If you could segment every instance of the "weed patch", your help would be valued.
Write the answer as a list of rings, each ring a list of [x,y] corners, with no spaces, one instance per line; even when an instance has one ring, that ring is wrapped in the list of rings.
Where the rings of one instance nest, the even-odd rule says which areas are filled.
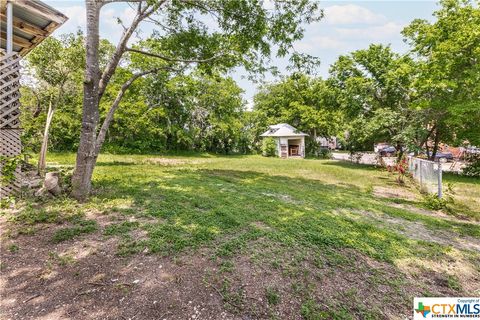
[[[70,240],[80,235],[85,234],[91,233],[95,232],[98,228],[96,221],[90,220],[77,219],[73,222],[74,226],[59,229],[53,234],[52,241],[55,243],[57,243],[65,241]]]

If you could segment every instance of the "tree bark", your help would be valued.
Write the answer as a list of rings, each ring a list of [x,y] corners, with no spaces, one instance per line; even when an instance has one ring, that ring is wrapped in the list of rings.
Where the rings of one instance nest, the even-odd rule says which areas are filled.
[[[396,149],[398,153],[397,154],[397,162],[400,162],[403,157],[404,152],[403,147],[403,146],[400,141],[397,141],[396,144]]]
[[[433,132],[436,130],[436,125],[435,123],[429,131],[428,129],[428,132],[426,136],[424,138],[419,144],[420,149],[421,147],[422,149],[425,144],[426,153],[427,151],[427,155],[428,159],[430,157],[428,145],[428,141]]]
[[[86,42],[86,63],[84,87],[82,123],[80,141],[77,154],[75,170],[72,179],[72,196],[78,200],[85,200],[91,190],[91,181],[93,170],[97,160],[96,147],[96,131],[99,120],[99,97],[98,93],[100,72],[99,65],[99,17],[100,7],[95,0],[86,0],[87,27]]]
[[[79,147],[77,153],[76,164],[74,173],[72,177],[72,196],[78,200],[82,201],[87,198],[91,190],[91,180],[98,155],[103,144],[107,130],[113,118],[113,115],[119,104],[125,92],[134,80],[148,73],[154,72],[152,70],[145,72],[136,74],[128,81],[124,85],[119,93],[98,133],[100,119],[99,112],[99,102],[122,56],[126,49],[126,45],[129,39],[140,22],[151,14],[157,6],[147,7],[149,6],[142,7],[139,3],[137,13],[131,26],[125,30],[120,41],[103,74],[101,73],[99,65],[99,18],[101,6],[108,2],[100,2],[96,0],[86,0],[87,25],[86,44],[86,62],[83,103],[82,124]]]
[[[432,152],[430,160],[433,161],[435,160],[436,153],[437,153],[440,140],[440,136],[439,131],[437,126],[437,129],[435,131],[434,145],[432,149]]]
[[[38,171],[39,175],[43,177],[45,173],[46,163],[46,156],[48,148],[48,144],[49,132],[50,127],[53,117],[55,111],[55,107],[52,106],[52,98],[50,97],[49,105],[43,138],[40,152],[38,164]]]

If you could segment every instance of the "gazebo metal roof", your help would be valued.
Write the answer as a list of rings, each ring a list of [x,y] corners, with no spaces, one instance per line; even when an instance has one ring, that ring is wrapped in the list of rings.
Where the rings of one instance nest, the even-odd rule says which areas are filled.
[[[0,3],[0,16],[1,20],[0,27],[0,48],[6,51],[7,25],[7,2],[13,3],[13,50],[23,56],[39,44],[59,27],[68,20],[68,17],[55,9],[38,0],[14,0],[6,1],[2,0]]]
[[[304,136],[308,136],[308,134],[302,132],[290,125],[285,123],[281,123],[279,124],[269,126],[269,130],[268,130],[259,136],[264,137],[285,137]]]

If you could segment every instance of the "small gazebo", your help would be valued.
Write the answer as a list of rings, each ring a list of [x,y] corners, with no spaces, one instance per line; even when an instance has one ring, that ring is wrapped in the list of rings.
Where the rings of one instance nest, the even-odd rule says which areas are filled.
[[[0,156],[8,158],[15,157],[21,154],[21,143],[20,139],[21,129],[19,118],[20,114],[20,82],[20,60],[31,50],[49,36],[55,30],[63,24],[68,18],[60,12],[38,0],[1,0],[0,5],[0,16],[1,20],[0,29]],[[19,191],[20,185],[18,180],[8,185],[0,185],[0,196],[8,195]],[[20,173],[17,167],[17,178]],[[0,165],[1,172],[3,160]]]
[[[269,126],[269,129],[260,136],[263,137],[270,137],[275,139],[277,146],[277,150],[276,154],[282,158],[305,158],[305,137],[309,135],[302,132],[290,125],[285,123],[281,123],[279,124]]]

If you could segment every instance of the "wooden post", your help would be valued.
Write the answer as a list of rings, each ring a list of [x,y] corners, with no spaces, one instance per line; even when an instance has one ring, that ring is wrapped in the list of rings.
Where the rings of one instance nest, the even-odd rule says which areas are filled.
[[[440,161],[438,161],[438,194],[438,198],[442,198],[442,165]]]
[[[420,187],[422,191],[423,189],[423,178],[422,174],[423,160],[419,160],[419,173]]]

